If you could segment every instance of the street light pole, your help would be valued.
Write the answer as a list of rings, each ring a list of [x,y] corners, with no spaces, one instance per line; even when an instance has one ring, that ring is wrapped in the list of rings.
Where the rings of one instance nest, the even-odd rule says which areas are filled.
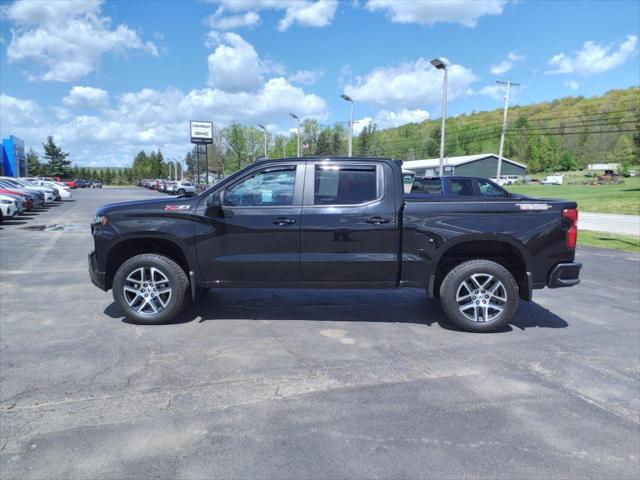
[[[350,103],[350,113],[348,131],[348,157],[352,157],[352,153],[353,131],[353,115],[354,103],[353,99],[345,94],[341,94],[341,98]]]
[[[298,116],[292,113],[288,114],[297,121],[297,156],[299,159],[301,155],[300,144],[300,120]]]
[[[258,123],[258,127],[262,129],[264,134],[264,158],[268,158],[267,149],[267,131],[265,127],[263,125],[259,124]]]
[[[443,92],[442,105],[441,135],[440,146],[439,171],[439,176],[444,176],[444,156],[445,138],[446,116],[448,71],[445,63],[440,58],[435,58],[430,62],[437,70],[444,70]]]

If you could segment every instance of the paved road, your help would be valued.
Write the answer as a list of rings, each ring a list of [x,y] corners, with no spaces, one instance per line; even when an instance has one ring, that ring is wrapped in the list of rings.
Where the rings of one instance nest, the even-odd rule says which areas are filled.
[[[573,289],[536,291],[536,303],[522,303],[513,323],[501,333],[481,335],[459,332],[444,320],[438,305],[416,290],[331,292],[327,291],[232,290],[209,293],[171,326],[137,326],[124,322],[110,295],[90,286],[85,261],[92,241],[87,231],[72,226],[88,223],[94,208],[106,202],[160,195],[137,189],[76,192],[74,201],[0,228],[0,476],[4,479],[85,478],[443,478],[636,479],[640,476],[639,359],[640,331],[640,255],[582,248],[577,255],[584,264],[583,283]],[[65,230],[26,230],[22,228],[53,223],[72,225]]]
[[[622,215],[585,212],[579,212],[579,229],[634,236],[640,236],[640,216],[636,215]]]

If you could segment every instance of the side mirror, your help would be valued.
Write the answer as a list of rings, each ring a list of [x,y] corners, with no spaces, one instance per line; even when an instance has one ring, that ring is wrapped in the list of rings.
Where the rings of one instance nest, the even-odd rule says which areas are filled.
[[[207,205],[209,208],[213,208],[218,209],[222,206],[220,192],[216,192],[212,194],[207,198]]]
[[[220,193],[216,192],[207,197],[206,202],[206,206],[207,206],[205,215],[209,217],[217,217],[222,210],[222,203]]]

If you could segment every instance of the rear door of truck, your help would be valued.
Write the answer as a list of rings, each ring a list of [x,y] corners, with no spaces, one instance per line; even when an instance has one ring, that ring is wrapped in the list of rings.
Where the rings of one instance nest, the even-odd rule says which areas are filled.
[[[337,286],[395,286],[399,267],[397,231],[399,219],[394,192],[394,171],[388,163],[362,160],[307,161],[301,220],[301,270],[303,282]]]

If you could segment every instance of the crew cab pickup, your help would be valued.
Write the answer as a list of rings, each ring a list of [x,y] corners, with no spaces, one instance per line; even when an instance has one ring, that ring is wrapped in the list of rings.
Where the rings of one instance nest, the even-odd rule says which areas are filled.
[[[577,227],[577,207],[576,202],[507,197],[486,199],[481,197],[460,195],[434,201],[405,194],[400,161],[384,159],[334,157],[330,158],[297,158],[259,161],[239,171],[196,196],[135,201],[106,205],[97,210],[91,227],[96,250],[88,255],[92,283],[104,290],[112,289],[114,298],[131,320],[147,324],[164,323],[178,314],[188,300],[195,300],[204,289],[229,287],[302,288],[421,288],[430,296],[438,298],[447,317],[464,330],[487,331],[498,329],[513,317],[520,299],[530,301],[533,289],[564,287],[578,284],[581,264],[574,262]]]

